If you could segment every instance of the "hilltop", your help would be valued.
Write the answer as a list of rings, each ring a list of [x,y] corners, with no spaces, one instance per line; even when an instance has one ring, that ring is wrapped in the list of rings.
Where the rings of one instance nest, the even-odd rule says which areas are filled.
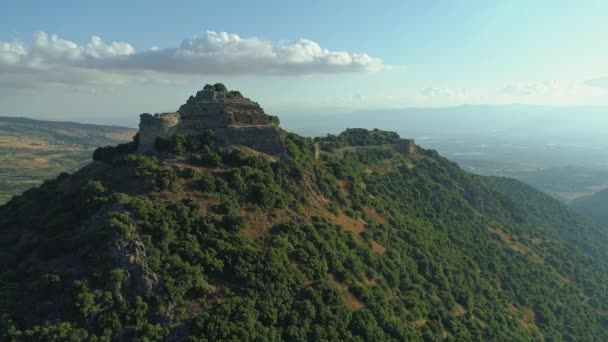
[[[189,131],[182,128],[187,115],[182,107],[172,115],[177,127],[155,137],[147,153],[140,153],[142,132],[130,143],[96,149],[93,162],[72,174],[64,174],[0,206],[0,336],[5,339],[36,340],[126,340],[254,341],[270,340],[385,341],[514,341],[559,340],[601,341],[608,340],[608,236],[554,199],[516,180],[471,175],[440,155],[386,130],[349,129],[337,135],[309,139],[280,129],[278,119],[262,124],[236,120],[212,128],[198,115],[199,130]],[[249,125],[275,131],[284,154],[256,146],[255,135],[233,144],[221,133]],[[211,117],[236,118],[234,111],[223,108]],[[187,102],[201,105],[202,94]],[[141,121],[165,116],[146,114]]]
[[[91,159],[91,154],[98,146],[123,143],[131,140],[136,131],[132,129],[122,127],[85,124],[69,122],[47,121],[16,117],[0,117],[0,203],[6,202],[14,195],[18,194],[31,187],[40,184],[44,179],[56,177],[58,173],[76,171]]]

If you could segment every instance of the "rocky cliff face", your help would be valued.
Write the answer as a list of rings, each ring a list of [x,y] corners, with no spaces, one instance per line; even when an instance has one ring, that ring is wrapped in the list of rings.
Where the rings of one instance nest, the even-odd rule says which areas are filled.
[[[141,114],[138,152],[155,152],[155,142],[158,137],[169,138],[177,134],[190,135],[198,135],[207,130],[215,131],[220,146],[243,145],[265,153],[281,156],[285,156],[286,152],[279,128],[272,124],[271,116],[265,113],[259,104],[245,97],[239,91],[227,91],[223,85],[217,84],[213,86],[208,85],[194,96],[190,97],[175,113],[149,114]]]

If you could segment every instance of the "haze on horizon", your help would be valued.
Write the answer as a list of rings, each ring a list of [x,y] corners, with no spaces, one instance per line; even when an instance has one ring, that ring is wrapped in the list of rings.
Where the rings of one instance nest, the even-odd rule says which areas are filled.
[[[204,3],[192,1],[171,2],[111,1],[97,3],[20,1],[4,4],[0,17],[0,115],[99,123],[112,123],[134,126],[138,113],[175,110],[185,97],[206,83],[223,82],[260,102],[269,112],[299,118],[311,113],[412,107],[443,107],[467,104],[528,104],[554,106],[608,106],[608,44],[601,33],[608,32],[608,2],[547,1],[471,2],[383,1],[358,5],[348,1],[292,3],[276,1],[260,3],[241,1]]]

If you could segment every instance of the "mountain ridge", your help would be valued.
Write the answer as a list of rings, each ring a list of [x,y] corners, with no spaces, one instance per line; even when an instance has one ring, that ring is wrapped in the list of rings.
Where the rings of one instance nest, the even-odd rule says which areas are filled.
[[[469,174],[434,151],[418,147],[412,155],[385,148],[342,149],[349,146],[383,145],[400,137],[394,133],[377,130],[349,130],[337,135],[311,139],[281,130],[288,156],[280,159],[243,146],[217,146],[213,135],[203,132],[198,136],[174,136],[160,141],[156,155],[136,153],[138,141],[95,150],[93,162],[72,175],[64,174],[0,206],[0,309],[0,337],[26,340],[71,338],[75,340],[298,340],[415,340],[419,341],[548,340],[602,341],[608,338],[607,257],[602,247],[607,235],[552,198],[515,180]]]

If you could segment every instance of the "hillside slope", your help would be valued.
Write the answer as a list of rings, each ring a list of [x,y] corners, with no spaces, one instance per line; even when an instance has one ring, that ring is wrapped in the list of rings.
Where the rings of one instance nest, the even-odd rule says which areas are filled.
[[[597,192],[592,195],[579,198],[572,202],[571,205],[573,208],[592,220],[597,224],[608,228],[608,189]]]
[[[94,162],[72,175],[65,174],[0,206],[0,337],[28,340],[123,340],[260,341],[265,340],[392,341],[608,341],[608,261],[605,250],[607,236],[553,199],[517,181],[471,175],[432,151],[420,149],[418,154],[405,156],[387,148],[349,149],[338,154],[334,151],[350,142],[344,136],[317,139],[325,151],[315,161],[312,140],[284,132],[289,158],[280,160],[245,148],[217,149],[208,136],[181,138],[167,143],[164,159],[134,153],[134,144],[97,149]],[[359,131],[370,145],[394,135]]]
[[[16,117],[0,117],[0,204],[5,202],[13,196],[22,192],[28,188],[40,184],[44,179],[56,177],[60,172],[69,171],[75,171],[90,159],[91,154],[96,147],[104,145],[115,144],[129,141],[137,131],[123,127],[36,120]]]

